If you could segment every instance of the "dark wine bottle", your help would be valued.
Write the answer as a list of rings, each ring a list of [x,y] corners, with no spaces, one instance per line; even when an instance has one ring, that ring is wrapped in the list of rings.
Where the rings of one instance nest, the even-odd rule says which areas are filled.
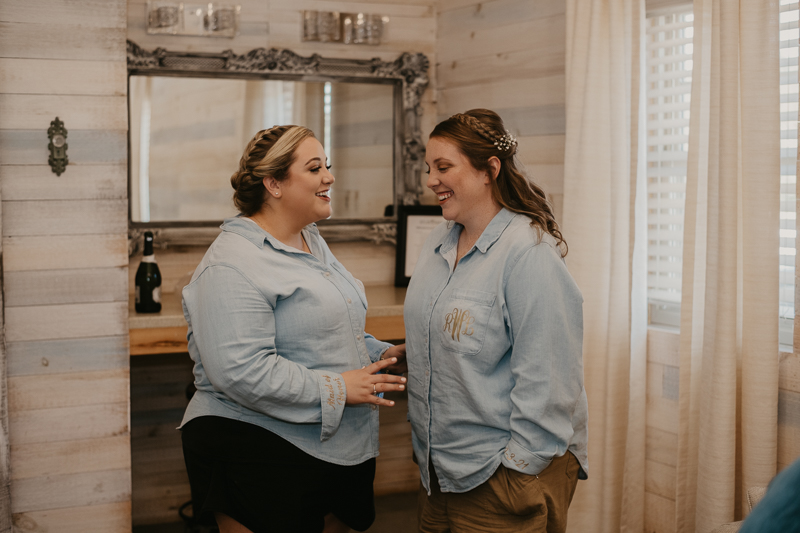
[[[144,253],[135,277],[135,311],[138,313],[156,313],[161,311],[161,274],[155,259],[153,248],[153,232],[147,231],[144,235]]]

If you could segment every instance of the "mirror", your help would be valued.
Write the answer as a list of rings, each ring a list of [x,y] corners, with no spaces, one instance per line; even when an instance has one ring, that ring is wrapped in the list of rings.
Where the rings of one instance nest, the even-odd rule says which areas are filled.
[[[157,222],[218,221],[237,214],[231,199],[230,176],[238,167],[243,150],[255,132],[280,124],[302,124],[312,130],[323,145],[336,180],[332,189],[333,219],[366,219],[383,217],[387,206],[394,207],[393,144],[393,85],[382,84],[152,76],[134,75],[129,79],[130,125],[130,214],[132,222]]]
[[[428,59],[422,54],[404,54],[392,62],[300,56],[288,50],[257,49],[240,56],[228,51],[218,54],[170,52],[160,48],[149,52],[128,41],[129,92],[129,204],[131,243],[146,229],[157,232],[161,244],[209,244],[223,218],[235,215],[229,178],[236,169],[243,150],[255,132],[279,124],[301,124],[312,130],[325,148],[336,180],[332,196],[333,216],[318,226],[327,240],[369,240],[376,242],[394,239],[397,205],[416,205],[422,192],[420,177],[424,159],[424,149],[419,130],[421,96],[427,85]]]

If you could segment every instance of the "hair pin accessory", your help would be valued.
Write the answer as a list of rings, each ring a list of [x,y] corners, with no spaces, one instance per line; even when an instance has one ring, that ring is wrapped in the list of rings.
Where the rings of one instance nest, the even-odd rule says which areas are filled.
[[[516,138],[512,136],[510,132],[507,129],[505,135],[500,136],[493,142],[494,146],[497,146],[498,150],[507,151],[516,146],[517,142]]]

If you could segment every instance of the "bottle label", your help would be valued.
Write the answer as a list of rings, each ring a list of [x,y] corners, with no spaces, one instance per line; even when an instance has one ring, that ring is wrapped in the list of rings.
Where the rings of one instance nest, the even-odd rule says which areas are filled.
[[[141,293],[139,285],[135,286],[135,302],[136,304],[140,304],[141,302]]]
[[[161,301],[161,286],[154,288],[152,292],[152,296],[153,302],[158,303],[162,302]]]
[[[144,255],[141,261],[141,262],[146,263],[156,263],[155,256],[153,255],[146,255],[145,257]]]

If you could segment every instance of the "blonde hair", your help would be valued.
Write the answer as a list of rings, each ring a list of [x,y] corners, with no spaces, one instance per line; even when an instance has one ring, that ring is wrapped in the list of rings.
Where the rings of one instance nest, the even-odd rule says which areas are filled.
[[[248,144],[240,160],[239,169],[229,178],[234,191],[233,200],[236,207],[244,216],[252,216],[261,209],[266,200],[266,189],[263,184],[263,178],[271,177],[280,182],[287,178],[289,168],[294,161],[296,149],[302,141],[310,137],[315,138],[314,132],[302,126],[286,125],[258,131]]]

